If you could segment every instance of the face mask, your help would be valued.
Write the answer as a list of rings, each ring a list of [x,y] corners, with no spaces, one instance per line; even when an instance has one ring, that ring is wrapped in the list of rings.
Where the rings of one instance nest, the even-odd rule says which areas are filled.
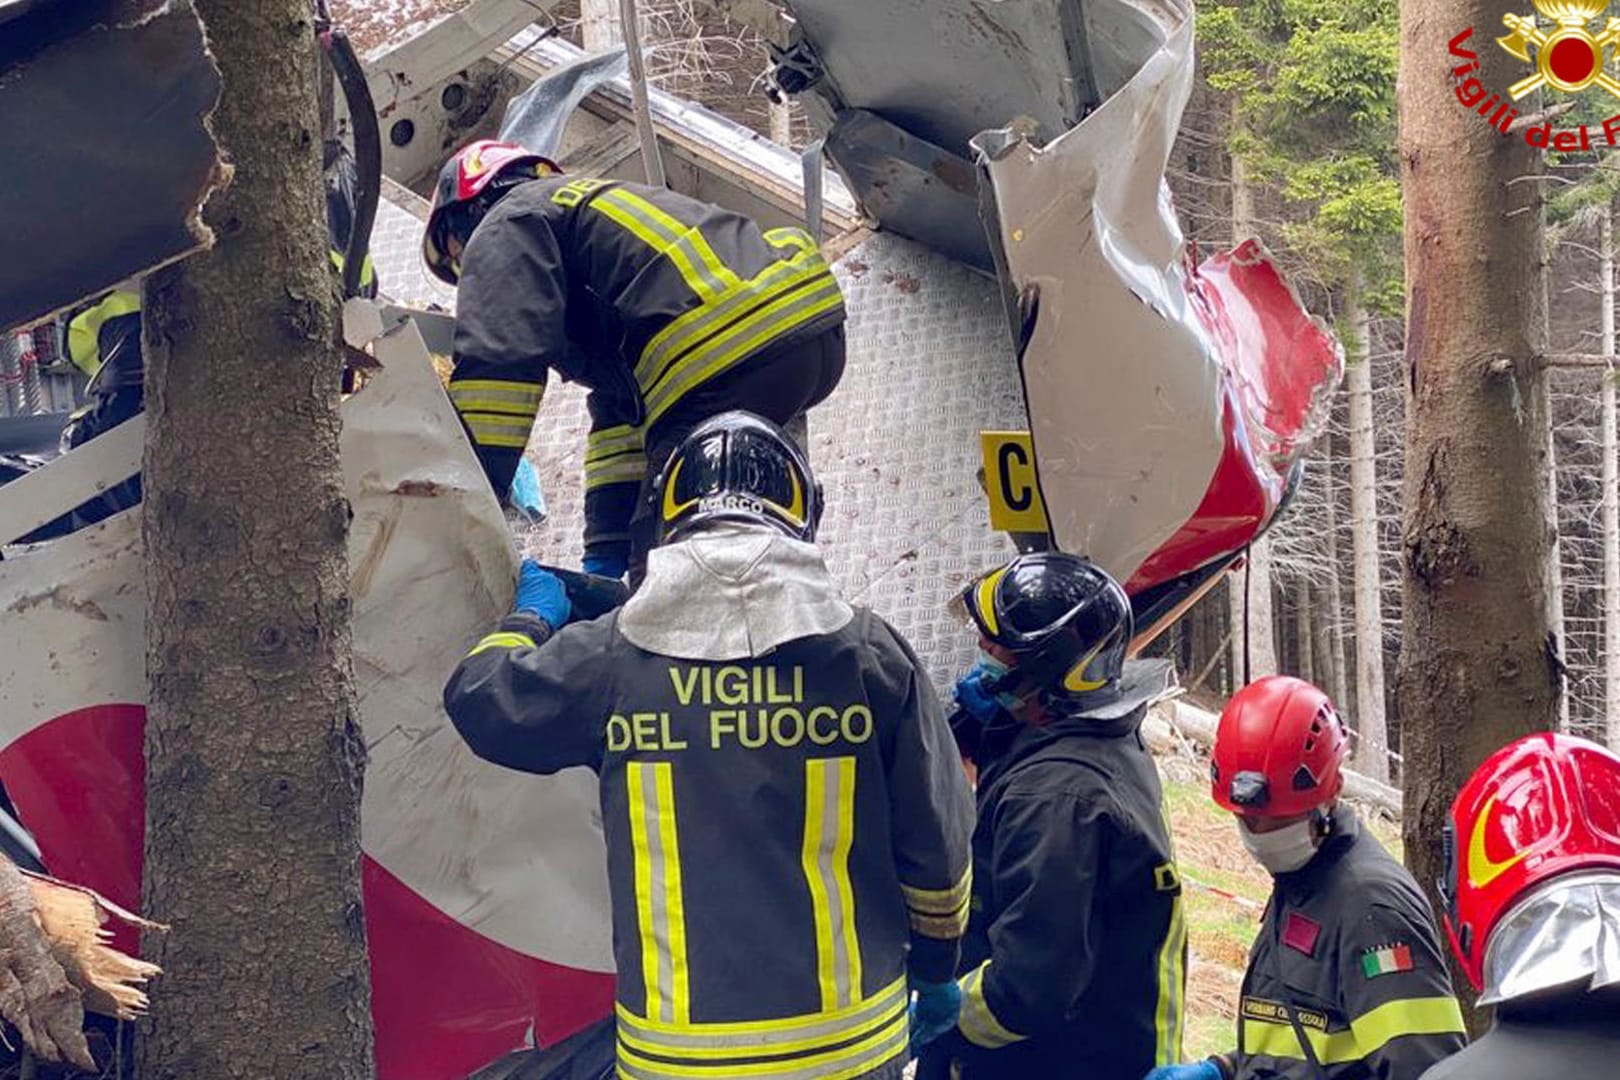
[[[1007,678],[1012,669],[1004,662],[981,649],[977,663],[984,681],[992,685],[1009,682]],[[1021,715],[1025,703],[1022,697],[1003,688],[993,694],[994,699],[1005,710],[1015,716]]]
[[[1254,859],[1273,875],[1295,871],[1306,865],[1318,850],[1317,832],[1314,815],[1281,829],[1265,833],[1254,833],[1239,818],[1238,829],[1242,842]]]

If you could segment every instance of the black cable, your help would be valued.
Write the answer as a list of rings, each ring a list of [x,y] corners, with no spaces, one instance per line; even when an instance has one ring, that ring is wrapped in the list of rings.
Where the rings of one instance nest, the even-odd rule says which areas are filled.
[[[354,214],[345,250],[343,273],[343,296],[347,298],[359,295],[361,276],[380,198],[381,176],[381,138],[375,106],[358,57],[344,30],[333,27],[327,38],[334,70],[348,107],[353,138],[357,172]]]

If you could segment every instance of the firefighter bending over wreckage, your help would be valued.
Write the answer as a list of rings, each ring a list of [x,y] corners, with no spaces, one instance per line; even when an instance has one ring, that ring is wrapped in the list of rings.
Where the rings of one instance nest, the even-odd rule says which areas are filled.
[[[1186,938],[1180,885],[1156,766],[1138,731],[1149,704],[1168,685],[1168,662],[1124,660],[1134,631],[1130,602],[1119,584],[1091,562],[1064,553],[1025,555],[971,585],[961,598],[981,636],[981,660],[958,687],[959,709],[952,722],[961,752],[979,767],[971,916],[961,964],[959,1010],[926,1034],[941,1036],[923,1051],[918,1080],[1060,1077],[1136,1080],[1156,1064],[1179,1060],[1183,1017]]]
[[[1620,756],[1587,740],[1551,733],[1528,736],[1495,753],[1464,786],[1452,806],[1446,847],[1450,862],[1442,888],[1445,924],[1459,963],[1494,1015],[1491,1029],[1470,1047],[1423,1073],[1423,1080],[1563,1080],[1614,1076],[1620,1069]]]
[[[1259,679],[1234,695],[1220,717],[1211,765],[1213,799],[1238,817],[1239,837],[1275,880],[1251,954],[1241,993],[1237,1051],[1197,1063],[1154,1070],[1150,1080],[1416,1080],[1431,1066],[1464,1046],[1465,1027],[1440,950],[1430,907],[1408,872],[1366,831],[1351,808],[1339,800],[1349,736],[1329,698],[1315,686],[1294,677],[1276,676]]]
[[[504,500],[527,442],[549,371],[588,387],[591,424],[585,455],[585,571],[638,581],[656,526],[647,495],[670,450],[698,423],[728,409],[746,409],[785,426],[830,394],[842,376],[844,305],[839,287],[811,237],[795,227],[763,231],[746,217],[660,188],[604,179],[567,179],[551,161],[516,146],[483,140],[461,150],[441,171],[424,237],[424,260],[435,275],[459,288],[450,393],[496,493]]]
[[[445,708],[475,754],[494,763],[539,774],[584,764],[599,773],[617,967],[618,1075],[633,1078],[898,1077],[908,1056],[908,985],[922,990],[919,1012],[932,1008],[955,967],[968,907],[971,795],[935,695],[908,644],[877,615],[844,602],[814,544],[822,497],[802,454],[776,426],[746,413],[728,412],[698,425],[673,452],[657,484],[655,547],[642,586],[623,607],[592,621],[569,625],[570,603],[559,579],[532,563],[524,563],[514,611],[462,661],[446,688]]]

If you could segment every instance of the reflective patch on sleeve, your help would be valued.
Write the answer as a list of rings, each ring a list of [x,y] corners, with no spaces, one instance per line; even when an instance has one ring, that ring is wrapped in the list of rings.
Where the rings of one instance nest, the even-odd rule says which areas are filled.
[[[528,635],[511,631],[498,631],[483,638],[470,652],[469,656],[476,655],[489,649],[498,648],[527,647],[532,648],[536,647],[536,643]]]
[[[971,890],[971,867],[965,870],[955,884],[945,889],[925,889],[901,884],[902,892],[908,911],[911,928],[921,936],[944,940],[951,940],[961,937],[965,932],[968,920],[968,908]]]
[[[992,1049],[1003,1047],[1028,1038],[1010,1030],[994,1014],[984,996],[983,980],[991,962],[987,961],[959,980],[962,998],[958,1027],[969,1042],[981,1047]]]

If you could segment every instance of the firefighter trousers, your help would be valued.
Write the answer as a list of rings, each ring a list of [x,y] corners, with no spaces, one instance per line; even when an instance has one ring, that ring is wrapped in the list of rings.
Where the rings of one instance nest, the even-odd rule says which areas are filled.
[[[802,441],[804,432],[792,430],[810,408],[825,400],[839,384],[845,365],[844,329],[841,324],[817,336],[779,350],[768,350],[738,367],[691,390],[649,429],[646,445],[647,467],[630,524],[631,543],[629,578],[631,589],[638,587],[645,573],[647,553],[656,542],[657,516],[653,501],[654,486],[667,460],[686,435],[704,421],[720,413],[736,409],[755,413],[788,429],[789,434]]]

